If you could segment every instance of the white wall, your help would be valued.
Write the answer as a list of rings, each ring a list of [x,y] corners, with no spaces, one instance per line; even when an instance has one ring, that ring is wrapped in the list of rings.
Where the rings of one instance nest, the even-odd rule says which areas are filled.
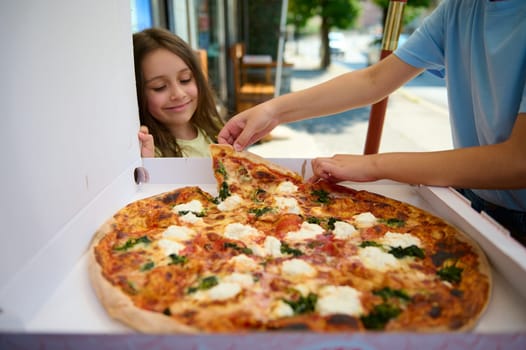
[[[129,0],[19,0],[0,1],[0,149],[3,153],[0,168],[0,289],[37,254],[40,249],[51,241],[59,230],[139,157],[137,134],[139,125],[134,81]]]

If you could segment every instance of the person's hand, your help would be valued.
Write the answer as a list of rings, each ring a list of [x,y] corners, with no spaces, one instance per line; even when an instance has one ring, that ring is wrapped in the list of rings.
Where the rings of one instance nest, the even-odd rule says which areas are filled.
[[[359,155],[334,155],[333,157],[327,158],[316,158],[312,160],[311,164],[314,175],[309,180],[309,182],[315,182],[322,179],[332,182],[350,181],[361,182],[376,181],[378,179],[371,175],[372,163],[372,157]]]
[[[138,137],[140,142],[141,156],[142,157],[146,158],[151,157],[155,157],[155,149],[153,136],[150,134],[148,128],[145,126],[141,126],[138,133]]]
[[[238,151],[242,150],[256,142],[269,133],[278,125],[278,121],[272,116],[273,113],[262,104],[245,111],[233,117],[227,122],[218,135],[218,143],[223,144],[231,144]]]

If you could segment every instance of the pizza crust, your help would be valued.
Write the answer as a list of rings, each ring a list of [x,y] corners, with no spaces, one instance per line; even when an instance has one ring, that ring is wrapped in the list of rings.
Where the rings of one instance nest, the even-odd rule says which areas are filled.
[[[195,333],[200,330],[181,323],[173,319],[162,314],[138,308],[134,305],[129,297],[118,288],[114,286],[104,277],[100,266],[96,259],[95,252],[95,247],[106,234],[111,231],[115,220],[112,218],[105,223],[96,233],[90,245],[88,252],[88,271],[92,286],[101,303],[110,316],[137,330],[142,332],[155,334],[184,333]]]
[[[479,244],[465,233],[457,229],[458,235],[455,237],[459,240],[464,242],[470,246],[477,256],[479,261],[478,262],[479,272],[484,275],[488,277],[488,294],[486,298],[485,302],[481,307],[477,316],[464,324],[458,331],[468,331],[473,330],[479,321],[486,311],[490,302],[492,294],[494,281],[493,280],[492,271],[490,263],[482,249]],[[445,328],[443,331],[447,331]]]

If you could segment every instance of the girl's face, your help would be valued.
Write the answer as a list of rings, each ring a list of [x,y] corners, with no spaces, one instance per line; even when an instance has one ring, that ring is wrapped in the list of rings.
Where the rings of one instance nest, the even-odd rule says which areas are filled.
[[[165,49],[158,49],[145,56],[141,66],[145,83],[145,92],[147,107],[152,116],[157,120],[168,127],[177,138],[178,129],[182,133],[188,129],[189,123],[197,107],[198,97],[198,90],[196,82],[192,72],[180,57]]]

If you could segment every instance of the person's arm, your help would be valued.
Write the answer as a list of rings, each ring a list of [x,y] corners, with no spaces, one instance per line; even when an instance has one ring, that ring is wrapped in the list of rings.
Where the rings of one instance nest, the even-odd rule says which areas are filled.
[[[405,183],[439,186],[450,186],[459,188],[498,189],[526,188],[526,112],[518,115],[517,120],[510,136],[506,141],[493,145],[465,148],[455,150],[432,152],[398,153],[389,153],[369,155],[336,155],[330,158],[317,158],[312,161],[314,175],[309,181],[315,181],[320,178],[335,182],[344,181],[372,181],[380,179],[389,179]]]
[[[272,99],[243,112],[230,119],[218,135],[218,142],[232,144],[237,150],[241,150],[259,140],[279,124],[320,116],[328,115],[371,104],[380,100],[421,72],[421,70],[405,63],[392,54],[376,64],[364,69],[349,72],[326,82],[304,90],[288,94]]]
[[[145,126],[141,126],[139,131],[138,134],[139,142],[140,140],[141,157],[145,158],[154,157],[155,157],[155,149],[153,135],[150,134],[148,128]]]

